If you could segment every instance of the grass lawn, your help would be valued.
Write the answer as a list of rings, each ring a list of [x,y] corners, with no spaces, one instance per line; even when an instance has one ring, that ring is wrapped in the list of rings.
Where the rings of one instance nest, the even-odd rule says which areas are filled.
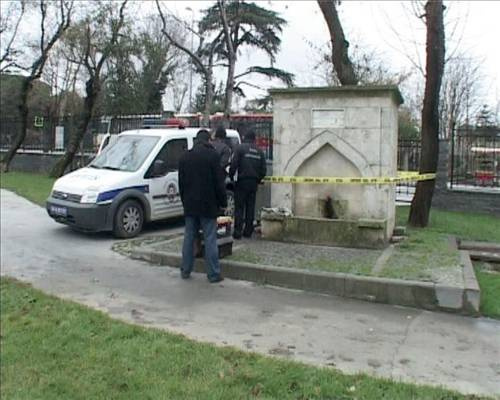
[[[33,202],[42,206],[45,206],[45,202],[51,191],[55,178],[50,178],[46,175],[18,172],[0,173],[0,188],[8,189],[24,197]]]
[[[476,396],[465,396],[442,389],[406,384],[360,375],[344,375],[331,368],[317,368],[298,363],[242,352],[229,347],[221,348],[193,341],[181,336],[153,329],[147,329],[116,321],[99,312],[74,303],[53,298],[12,279],[1,278],[1,376],[0,397],[7,399],[201,399],[332,399],[345,400],[408,399],[443,400],[480,399]]]
[[[430,281],[434,282],[443,279],[451,279],[458,284],[463,281],[462,274],[458,250],[450,245],[447,235],[442,233],[425,229],[410,229],[408,233],[408,238],[395,247],[394,252],[388,260],[380,275],[386,277],[402,279]]]
[[[493,216],[484,214],[446,211],[431,209],[430,220],[429,226],[425,228],[409,228],[409,234],[415,231],[422,230],[450,235],[454,235],[458,238],[466,240],[495,242],[500,243],[500,218]],[[410,207],[408,206],[400,206],[396,208],[396,225],[406,226]]]
[[[482,268],[482,263],[476,262],[474,265],[478,281],[481,288],[481,302],[480,311],[483,315],[491,317],[491,318],[500,319],[500,273],[488,272]]]

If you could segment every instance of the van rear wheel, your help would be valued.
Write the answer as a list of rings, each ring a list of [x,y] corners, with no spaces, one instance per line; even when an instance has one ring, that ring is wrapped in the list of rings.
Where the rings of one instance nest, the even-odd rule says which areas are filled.
[[[227,196],[227,206],[224,210],[224,216],[234,217],[235,207],[235,203],[234,192],[230,190],[226,190]]]
[[[120,205],[115,215],[113,231],[115,237],[122,238],[131,238],[136,236],[141,232],[144,221],[144,213],[141,204],[135,200],[127,200]]]

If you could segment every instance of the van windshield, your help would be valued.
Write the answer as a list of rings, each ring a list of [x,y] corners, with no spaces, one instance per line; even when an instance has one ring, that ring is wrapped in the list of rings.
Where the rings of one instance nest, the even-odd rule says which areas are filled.
[[[92,168],[117,170],[133,172],[140,168],[144,161],[158,141],[159,137],[138,135],[124,135],[117,138],[116,142],[106,147],[88,166]]]

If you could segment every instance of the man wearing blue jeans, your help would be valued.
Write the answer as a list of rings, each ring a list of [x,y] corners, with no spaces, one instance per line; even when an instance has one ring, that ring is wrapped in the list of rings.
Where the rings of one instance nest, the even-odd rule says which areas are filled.
[[[208,280],[212,283],[223,281],[218,258],[217,235],[217,218],[221,208],[227,207],[227,200],[222,170],[220,166],[220,158],[213,146],[209,143],[210,135],[207,130],[203,129],[198,132],[193,148],[182,156],[179,163],[179,190],[184,209],[185,221],[185,230],[182,254],[181,278],[185,279],[189,278],[193,268],[194,260],[194,252],[193,247],[195,238],[200,228],[203,232],[205,249],[205,258]]]

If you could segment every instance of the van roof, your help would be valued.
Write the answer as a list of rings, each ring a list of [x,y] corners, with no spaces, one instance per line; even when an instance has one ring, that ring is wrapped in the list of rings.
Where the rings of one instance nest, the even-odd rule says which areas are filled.
[[[197,127],[195,128],[191,127],[181,128],[174,127],[170,128],[144,128],[124,131],[119,135],[138,135],[157,136],[162,137],[177,136],[180,134],[184,134],[187,136],[195,137],[200,129],[204,129]],[[238,132],[233,129],[226,129],[227,137],[235,137],[239,136]]]

